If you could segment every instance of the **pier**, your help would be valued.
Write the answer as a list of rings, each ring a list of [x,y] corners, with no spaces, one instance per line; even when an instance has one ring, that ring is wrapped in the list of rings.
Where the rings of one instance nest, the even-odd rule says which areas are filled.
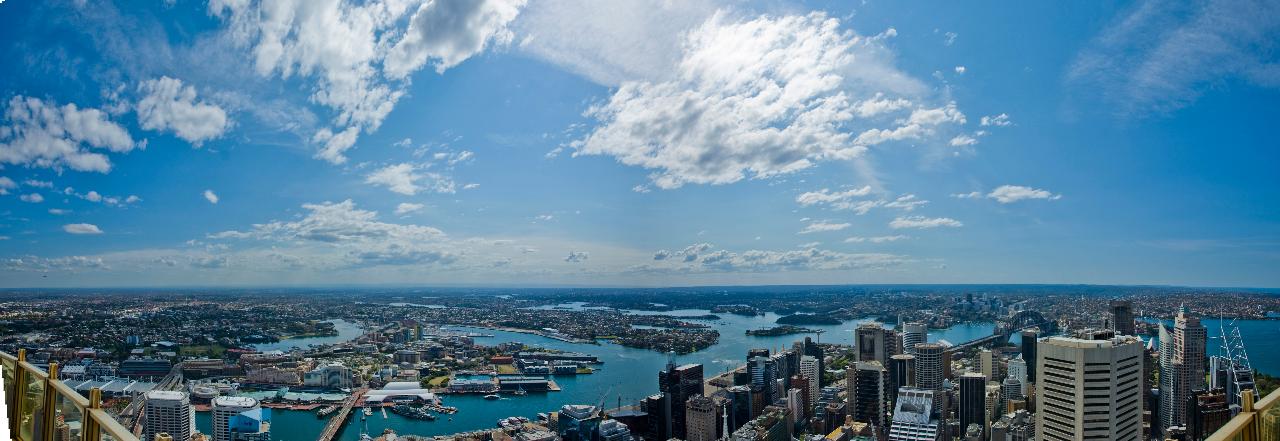
[[[352,395],[345,400],[337,415],[330,419],[318,439],[318,441],[332,441],[345,424],[355,406],[361,402],[369,389],[366,387],[353,392]]]

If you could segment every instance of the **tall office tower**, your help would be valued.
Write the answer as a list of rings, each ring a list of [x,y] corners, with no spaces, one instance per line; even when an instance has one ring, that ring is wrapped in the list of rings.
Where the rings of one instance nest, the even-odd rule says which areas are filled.
[[[855,361],[877,361],[884,365],[888,365],[888,358],[891,354],[892,348],[890,343],[889,332],[878,321],[860,324],[855,330],[855,338],[854,343],[857,356]]]
[[[178,391],[151,391],[146,394],[145,411],[144,440],[153,440],[158,433],[167,433],[176,440],[187,441],[195,431],[194,412],[187,393]]]
[[[800,356],[798,352],[791,350],[784,350],[775,355],[778,371],[779,378],[784,380],[783,383],[786,388],[791,388],[790,380],[792,376],[798,373]]]
[[[1174,426],[1186,426],[1186,403],[1190,399],[1192,391],[1206,388],[1205,354],[1207,333],[1197,317],[1192,316],[1184,304],[1175,319],[1174,327],[1171,333],[1163,330],[1162,325],[1161,354],[1162,363],[1160,372],[1161,384],[1160,393],[1162,430]],[[1167,333],[1170,340],[1163,339]],[[1171,342],[1167,347],[1163,342]]]
[[[818,395],[812,393],[811,388],[816,382],[802,374],[798,374],[791,377],[791,381],[792,389],[797,389],[801,391],[801,404],[799,407],[802,412],[796,415],[798,419],[806,419],[813,415],[813,411],[814,401]]]
[[[1000,378],[999,365],[998,367],[999,356],[998,352],[988,349],[984,349],[979,352],[979,362],[981,373],[986,377],[988,381],[995,381]]]
[[[1010,404],[1015,401],[1023,401],[1025,398],[1022,392],[1022,388],[1020,382],[1016,379],[1012,377],[1008,377],[1002,382],[1001,393],[1001,398],[1002,404],[997,414],[1001,414],[1013,411],[1009,409]]]
[[[1194,391],[1187,404],[1187,432],[1191,439],[1200,440],[1215,432],[1223,426],[1232,416],[1228,401],[1228,396],[1224,389],[1212,389],[1207,391],[1203,390]]]
[[[1037,391],[1036,439],[1045,441],[1099,439],[1136,441],[1142,439],[1141,360],[1144,346],[1137,336],[1116,336],[1105,340],[1094,340],[1064,337],[1052,337],[1041,340],[1038,346],[1039,356],[1037,364],[1043,380]]]
[[[686,429],[687,437],[681,438],[690,441],[713,441],[717,439],[717,429],[721,422],[719,408],[711,397],[696,395],[689,398],[686,404]]]
[[[751,391],[748,386],[736,386],[725,389],[731,400],[731,405],[729,410],[730,420],[730,432],[736,430],[748,421],[752,420],[752,402]]]
[[[1136,335],[1135,320],[1132,302],[1127,300],[1116,300],[1111,302],[1112,320],[1112,328],[1117,335]]]
[[[1026,361],[1028,369],[1027,374],[1027,380],[1028,384],[1034,384],[1038,380],[1036,368],[1037,364],[1037,344],[1039,336],[1039,328],[1031,328],[1022,331],[1020,349],[1023,360]]]
[[[986,377],[982,374],[974,372],[969,372],[959,377],[959,400],[958,412],[960,424],[959,428],[962,432],[967,430],[972,425],[977,425],[980,429],[985,428],[987,416],[986,407]]]
[[[562,441],[592,441],[596,436],[601,419],[600,413],[595,406],[587,405],[563,405],[559,411],[557,423],[557,433]]]
[[[819,395],[822,369],[820,360],[812,356],[807,355],[802,357],[801,356],[799,373],[810,380],[807,389],[810,397],[816,399]]]
[[[932,390],[937,390],[942,388],[944,376],[944,356],[945,348],[939,343],[923,343],[916,346],[915,363],[915,382],[917,387]]]
[[[1015,379],[1020,383],[1020,391],[1019,395],[1026,397],[1028,394],[1028,366],[1025,360],[1020,356],[1010,360],[1007,365],[1007,377]]]
[[[898,396],[888,439],[892,441],[936,441],[941,439],[940,423],[934,408],[935,399],[934,395],[936,391],[930,389],[912,388],[903,388],[898,390]]]
[[[896,401],[896,389],[903,387],[915,387],[915,356],[908,354],[901,354],[891,357],[888,369],[890,374],[890,394]]]
[[[848,412],[853,416],[855,421],[868,423],[878,428],[884,428],[888,425],[887,416],[889,412],[888,405],[889,401],[887,385],[889,378],[888,372],[879,362],[873,361],[855,362],[851,370],[852,376],[846,376],[853,381],[847,382],[848,392],[847,396],[848,404]]]
[[[1000,383],[988,382],[984,388],[984,404],[985,414],[987,418],[986,423],[989,423],[1002,413],[1001,409],[1007,407],[1003,402],[1003,395]]]
[[[803,340],[801,355],[812,357],[817,360],[817,373],[825,373],[825,355],[821,347],[808,337]],[[817,378],[819,388],[826,385],[825,378],[821,375],[816,376],[805,374],[810,378]],[[800,361],[803,363],[803,356]]]
[[[609,419],[601,422],[598,428],[599,436],[600,441],[633,441],[631,430],[624,424],[614,419]]]
[[[685,403],[693,396],[701,396],[703,392],[703,366],[699,364],[688,364],[677,367],[673,360],[668,362],[666,370],[659,372],[659,389],[667,398],[666,403],[669,408],[667,421],[669,422],[667,432],[669,437],[685,439],[686,433]]]
[[[910,322],[903,325],[902,340],[902,353],[907,354],[914,354],[916,344],[927,342],[927,325],[917,322]]]
[[[1026,441],[1032,439],[1034,435],[1034,415],[1025,410],[1019,410],[1001,416],[998,420],[992,423],[990,433],[990,439],[994,441]]]
[[[258,400],[250,397],[228,396],[219,396],[212,399],[212,441],[231,441],[230,424],[231,418],[244,412],[259,408],[259,404]]]
[[[779,398],[779,392],[776,383],[778,376],[776,361],[772,358],[759,355],[756,355],[748,360],[748,372],[751,378],[751,385],[760,390],[762,394],[763,405],[771,404]]]
[[[647,415],[647,428],[643,434],[641,434],[644,441],[666,441],[670,438],[667,433],[669,418],[668,412],[669,408],[666,404],[666,397],[662,394],[654,394],[643,399],[640,404],[641,408]]]

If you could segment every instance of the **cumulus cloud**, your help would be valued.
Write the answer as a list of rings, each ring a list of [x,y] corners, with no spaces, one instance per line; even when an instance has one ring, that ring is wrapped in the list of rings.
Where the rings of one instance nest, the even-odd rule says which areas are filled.
[[[227,27],[223,37],[235,46],[248,51],[255,72],[261,77],[289,79],[295,76],[312,81],[310,101],[333,109],[332,128],[323,128],[314,134],[311,141],[319,147],[316,157],[338,165],[346,161],[345,152],[354,146],[360,134],[376,130],[406,92],[408,76],[433,59],[438,72],[455,65],[484,49],[489,43],[510,38],[505,26],[524,2],[520,0],[469,1],[465,0],[375,0],[362,2],[343,0],[293,0],[271,1],[239,0],[212,0],[208,6],[209,13],[223,20]]]
[[[403,215],[415,212],[422,210],[425,206],[424,204],[414,203],[399,203],[394,212],[397,215]]]
[[[48,181],[43,181],[32,179],[27,179],[22,183],[27,186],[41,188],[45,188],[49,189],[53,188],[53,183]],[[1,179],[7,179],[5,178],[0,178]]]
[[[1002,114],[985,116],[980,118],[980,126],[1008,126],[1012,124],[1009,115],[1005,113],[1000,113]]]
[[[1054,194],[1046,190],[1023,186],[1011,185],[1003,185],[998,187],[988,194],[987,197],[994,199],[1003,204],[1006,204],[1029,199],[1041,199],[1056,200],[1061,198],[1061,195]]]
[[[683,249],[675,251],[661,250],[655,252],[653,259],[657,261],[666,260],[670,258],[678,259],[687,262],[695,261],[699,258],[700,254],[704,253],[713,248],[713,245],[706,243],[699,243],[688,246]]]
[[[12,189],[17,189],[17,184],[13,180],[7,177],[0,177],[0,195],[8,195]]]
[[[103,231],[96,225],[85,223],[64,224],[63,229],[66,233],[78,235],[94,235],[103,234]]]
[[[970,199],[979,198],[983,197],[983,193],[978,191],[966,193],[958,193],[950,195],[955,198],[962,199]]]
[[[42,195],[38,193],[32,193],[28,194],[24,194],[19,196],[20,200],[31,203],[40,203],[44,201],[44,199]]]
[[[967,69],[965,66],[955,66],[954,70],[956,74],[962,75],[966,73]]]
[[[72,256],[52,258],[33,256],[26,256],[22,257],[12,258],[0,260],[0,268],[12,271],[27,271],[38,272],[61,271],[102,270],[110,269],[101,257]]]
[[[141,127],[148,130],[172,130],[176,136],[197,146],[201,145],[204,141],[219,137],[227,130],[229,123],[226,112],[219,106],[202,101],[197,101],[196,89],[191,85],[184,86],[180,80],[164,76],[159,78],[145,81],[139,84],[138,90],[143,96],[136,105],[136,109]]]
[[[421,167],[408,163],[402,163],[387,166],[377,170],[367,176],[365,182],[369,184],[387,187],[390,191],[405,195],[415,195],[421,191],[426,191],[451,194],[456,192],[456,183],[448,177],[435,172],[419,172]]]
[[[897,217],[888,224],[892,229],[929,229],[941,227],[962,227],[962,223],[954,219],[942,217],[938,218],[929,218],[922,216],[910,216],[906,217]]]
[[[817,221],[809,224],[802,229],[798,234],[806,234],[822,232],[837,231],[845,229],[852,225],[849,223],[837,223],[825,221]]]
[[[219,197],[216,193],[209,189],[206,189],[202,194],[207,201],[212,204],[217,204],[219,201]]]
[[[587,136],[570,144],[576,155],[608,155],[625,164],[653,170],[650,179],[658,188],[669,189],[688,184],[729,184],[745,178],[765,178],[809,168],[819,161],[857,159],[871,146],[893,139],[919,139],[932,134],[938,124],[964,121],[953,103],[937,109],[916,108],[909,117],[892,122],[898,127],[866,130],[855,138],[848,130],[855,122],[855,101],[860,97],[886,99],[876,92],[891,92],[898,96],[923,90],[917,81],[894,69],[882,43],[887,35],[868,37],[841,30],[839,21],[817,12],[809,15],[763,16],[748,20],[735,20],[725,13],[718,13],[685,35],[679,62],[672,67],[670,79],[623,81],[607,102],[592,106],[585,114],[599,123]]]
[[[872,253],[843,253],[820,249],[815,246],[794,250],[781,251],[761,250],[751,250],[739,253],[723,250],[715,250],[708,246],[693,258],[673,259],[670,252],[663,250],[656,252],[652,263],[637,265],[630,268],[631,272],[673,272],[686,273],[729,272],[763,272],[866,269],[885,268],[900,265],[908,261],[906,257],[888,254]]]
[[[962,147],[976,145],[979,141],[975,138],[970,136],[964,135],[957,135],[950,140],[949,144],[954,147]]]
[[[430,60],[434,61],[436,71],[440,73],[483,51],[487,45],[507,45],[514,37],[508,26],[525,4],[527,0],[434,0],[422,4],[412,17],[404,37],[396,43],[387,56],[385,63],[387,76],[394,78],[402,78],[419,69]]]
[[[125,128],[110,120],[109,115],[101,110],[90,108],[81,109],[74,104],[59,105],[36,98],[15,96],[9,100],[4,116],[4,125],[0,127],[0,163],[61,170],[67,168],[78,171],[109,172],[112,166],[108,157],[103,151],[122,154],[145,146],[145,142],[135,142]]]
[[[809,192],[803,193],[796,198],[796,202],[803,206],[809,206],[819,204],[839,204],[846,203],[854,198],[866,196],[871,193],[871,186],[865,186],[843,191],[832,192],[825,188],[815,192]]]
[[[589,257],[589,253],[581,251],[570,251],[568,255],[563,261],[573,263],[578,263],[586,261]]]

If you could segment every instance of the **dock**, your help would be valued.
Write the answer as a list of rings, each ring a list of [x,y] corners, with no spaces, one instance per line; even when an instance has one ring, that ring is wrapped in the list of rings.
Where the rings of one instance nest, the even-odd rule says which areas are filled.
[[[351,413],[354,407],[362,402],[365,395],[370,389],[366,387],[358,390],[345,400],[337,415],[330,419],[318,439],[318,441],[332,441],[345,424]]]

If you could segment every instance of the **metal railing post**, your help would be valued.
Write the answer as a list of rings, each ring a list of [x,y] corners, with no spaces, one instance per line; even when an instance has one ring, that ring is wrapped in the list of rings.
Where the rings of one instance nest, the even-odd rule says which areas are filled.
[[[41,417],[42,432],[39,438],[45,441],[54,441],[55,425],[57,413],[56,409],[58,392],[55,388],[55,382],[57,382],[58,368],[58,364],[54,362],[49,365],[44,383],[43,397],[43,405],[44,413]]]
[[[89,409],[85,412],[86,416],[82,431],[82,441],[100,441],[101,433],[101,429],[95,417],[96,411],[101,408],[101,390],[95,387],[91,389],[88,397],[89,403]]]

